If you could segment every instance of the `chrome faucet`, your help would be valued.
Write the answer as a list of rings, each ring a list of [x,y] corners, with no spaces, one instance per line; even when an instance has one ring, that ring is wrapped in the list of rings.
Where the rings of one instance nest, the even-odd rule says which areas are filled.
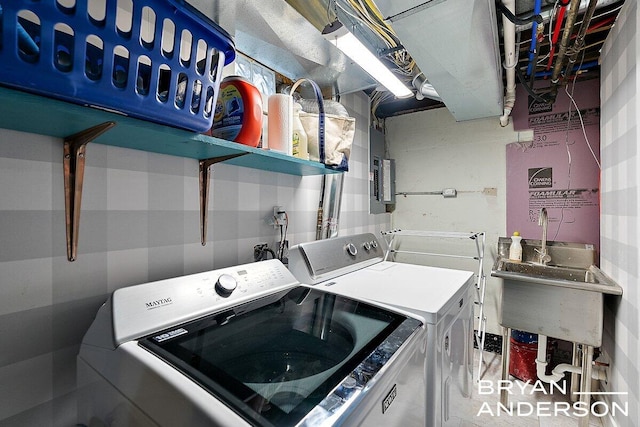
[[[541,250],[535,249],[538,254],[539,258],[539,263],[545,265],[551,260],[550,256],[547,249],[547,238],[548,220],[548,216],[546,208],[541,208],[539,215],[538,223],[542,228]]]

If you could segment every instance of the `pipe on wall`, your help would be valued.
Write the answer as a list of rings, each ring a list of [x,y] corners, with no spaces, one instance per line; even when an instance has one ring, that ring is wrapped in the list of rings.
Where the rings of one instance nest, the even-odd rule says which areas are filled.
[[[337,174],[332,174],[324,175],[321,190],[319,206],[317,217],[316,232],[316,240],[321,240],[336,237],[338,236],[339,216],[340,212],[344,181],[344,172]]]
[[[516,100],[516,83],[515,68],[518,63],[515,42],[516,36],[515,25],[503,14],[502,18],[503,26],[504,49],[505,59],[503,66],[506,71],[506,91],[504,99],[503,115],[499,118],[501,127],[505,127],[508,125],[510,116]],[[513,14],[515,10],[515,0],[503,0],[503,5]]]

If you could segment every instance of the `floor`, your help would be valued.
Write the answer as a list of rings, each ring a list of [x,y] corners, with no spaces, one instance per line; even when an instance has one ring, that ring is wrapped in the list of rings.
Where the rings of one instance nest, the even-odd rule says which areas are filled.
[[[498,405],[500,398],[497,388],[501,377],[501,355],[484,351],[484,364],[479,383],[474,381],[471,409],[461,423],[460,427],[512,426],[533,427],[578,427],[578,417],[573,414],[574,410],[567,410],[565,414],[562,409],[568,408],[569,401],[568,396],[570,392],[567,385],[565,395],[557,388],[550,390],[548,386],[542,391],[542,383],[527,384],[512,377],[513,385],[510,401],[516,407],[523,408],[519,414],[515,408],[511,415],[507,413],[498,411]],[[601,417],[590,415],[589,425],[595,427],[602,427],[603,425]],[[477,370],[479,353],[476,348],[475,354],[474,375]],[[553,402],[566,402],[559,405]],[[518,407],[518,402],[522,402]]]

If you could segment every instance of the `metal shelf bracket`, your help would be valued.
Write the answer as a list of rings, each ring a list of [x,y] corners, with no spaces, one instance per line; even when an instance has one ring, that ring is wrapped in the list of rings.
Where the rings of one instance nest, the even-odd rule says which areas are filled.
[[[240,153],[236,154],[205,159],[199,161],[199,185],[200,207],[201,245],[203,246],[207,245],[206,244],[208,213],[209,189],[210,177],[210,167],[214,164],[218,163],[248,154],[250,153]]]
[[[70,262],[75,261],[77,257],[78,236],[85,163],[86,145],[102,134],[116,125],[114,121],[109,121],[64,138],[63,154],[64,152],[63,164],[65,199],[66,238],[67,248],[67,257]]]

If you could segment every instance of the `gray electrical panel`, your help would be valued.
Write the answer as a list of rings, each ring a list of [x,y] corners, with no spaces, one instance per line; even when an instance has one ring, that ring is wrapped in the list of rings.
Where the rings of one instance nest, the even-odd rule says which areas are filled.
[[[376,129],[370,128],[370,213],[375,214],[387,212],[387,205],[395,204],[395,160],[385,158],[384,134]]]

